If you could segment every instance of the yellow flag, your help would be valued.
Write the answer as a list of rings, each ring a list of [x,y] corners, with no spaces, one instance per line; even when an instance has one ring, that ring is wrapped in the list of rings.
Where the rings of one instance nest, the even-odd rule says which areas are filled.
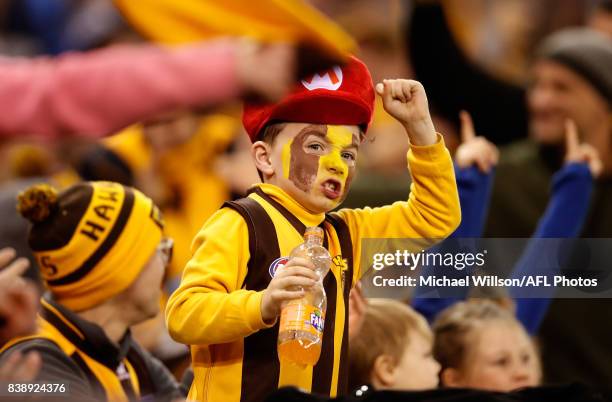
[[[157,42],[173,44],[197,41],[216,36],[247,36],[263,42],[275,42],[280,41],[308,45],[332,57],[344,60],[356,50],[356,42],[336,24],[313,7],[300,0],[114,0],[117,6],[129,22],[145,36]]]

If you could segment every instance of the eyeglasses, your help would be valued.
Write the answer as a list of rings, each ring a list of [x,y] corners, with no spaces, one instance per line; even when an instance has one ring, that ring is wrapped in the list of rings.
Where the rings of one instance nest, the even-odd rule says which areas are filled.
[[[170,263],[172,259],[174,243],[173,239],[168,237],[163,237],[157,247],[157,251],[161,253],[164,264],[167,267]]]

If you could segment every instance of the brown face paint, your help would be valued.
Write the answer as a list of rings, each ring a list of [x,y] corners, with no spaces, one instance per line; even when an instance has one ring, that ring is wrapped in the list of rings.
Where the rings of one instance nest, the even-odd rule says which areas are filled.
[[[350,188],[351,182],[354,177],[355,173],[355,166],[350,166],[348,170],[348,174],[346,179],[345,184],[343,191],[343,192],[340,198],[340,202],[343,202],[346,198],[348,196],[348,192]]]
[[[344,126],[327,126],[327,134],[325,138],[330,147],[329,151],[325,156],[320,158],[319,163],[318,181],[322,182],[330,178],[341,181],[342,191],[339,198],[334,201],[336,205],[342,202],[348,194],[348,190],[355,173],[355,163],[344,159],[341,154],[346,148],[352,148],[354,151],[358,149],[359,143],[357,136]],[[333,169],[335,173],[331,174],[329,169]]]
[[[327,133],[327,125],[308,125],[299,132],[294,138],[291,144],[290,151],[291,156],[290,161],[289,174],[288,179],[292,181],[297,188],[305,192],[310,191],[316,179],[319,165],[319,156],[306,153],[303,146],[306,139],[311,132],[318,132],[323,134]]]

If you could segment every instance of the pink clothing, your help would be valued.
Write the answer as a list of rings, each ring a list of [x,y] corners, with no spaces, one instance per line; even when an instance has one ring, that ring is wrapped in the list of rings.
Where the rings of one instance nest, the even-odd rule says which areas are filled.
[[[26,59],[0,58],[0,137],[9,135],[34,134],[49,137],[72,134],[87,136],[102,136],[115,132],[128,125],[154,115],[179,108],[204,107],[222,102],[238,96],[241,90],[236,76],[234,48],[231,42],[224,41],[169,48],[149,45],[133,46],[116,46],[86,53],[69,53],[54,59],[46,58]]]

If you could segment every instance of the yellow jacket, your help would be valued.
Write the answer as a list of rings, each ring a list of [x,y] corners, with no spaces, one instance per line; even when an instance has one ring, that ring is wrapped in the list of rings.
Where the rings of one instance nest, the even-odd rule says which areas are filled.
[[[170,298],[166,310],[167,326],[172,337],[179,342],[192,345],[192,358],[195,377],[189,395],[190,400],[238,402],[261,399],[261,384],[271,377],[280,385],[295,385],[307,390],[328,392],[332,396],[342,392],[345,381],[342,367],[347,337],[346,314],[348,290],[363,274],[360,270],[361,238],[416,238],[441,239],[451,234],[460,222],[459,202],[451,157],[440,135],[437,144],[429,146],[413,146],[408,153],[408,164],[413,179],[409,199],[379,208],[343,209],[331,214],[340,219],[348,230],[352,244],[352,256],[342,255],[338,231],[326,224],[324,230],[329,241],[328,248],[335,262],[330,271],[334,281],[331,298],[328,288],[328,307],[324,332],[333,332],[333,345],[324,345],[321,358],[314,370],[279,366],[274,342],[270,342],[279,326],[271,328],[262,321],[260,306],[265,282],[251,287],[254,275],[269,282],[268,266],[257,267],[257,272],[248,272],[250,258],[249,227],[240,213],[231,208],[222,208],[209,219],[196,237],[192,246],[193,256],[185,268],[180,286]],[[287,212],[306,226],[318,226],[325,220],[325,214],[312,214],[276,186],[262,183],[249,197],[263,208],[273,223],[276,234],[274,239],[281,256],[288,256],[292,249],[303,242],[302,234],[290,223]],[[256,354],[255,360],[265,360],[260,367],[254,364],[250,353]],[[327,366],[329,376],[320,376],[320,367]],[[345,272],[352,272],[351,281],[345,284]],[[259,339],[259,346],[250,346],[250,339]],[[278,203],[287,210],[283,214],[274,203]],[[346,260],[353,266],[347,270]]]

